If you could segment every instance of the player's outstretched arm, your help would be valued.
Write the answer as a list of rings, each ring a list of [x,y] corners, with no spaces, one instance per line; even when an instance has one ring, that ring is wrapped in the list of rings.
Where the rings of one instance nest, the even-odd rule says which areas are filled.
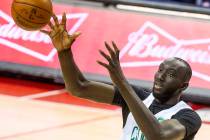
[[[60,23],[55,15],[53,15],[54,25],[51,21],[49,24],[50,29],[49,31],[43,30],[40,31],[46,34],[50,37],[55,48],[57,49],[61,68],[66,88],[69,91],[74,95],[83,98],[89,99],[100,102],[107,103],[112,103],[112,102],[114,95],[114,90],[113,86],[106,84],[87,80],[79,69],[74,61],[73,56],[71,49],[71,47],[73,43],[80,34],[81,33],[75,33],[71,35],[69,35],[66,29],[66,16],[64,12],[62,19]]]

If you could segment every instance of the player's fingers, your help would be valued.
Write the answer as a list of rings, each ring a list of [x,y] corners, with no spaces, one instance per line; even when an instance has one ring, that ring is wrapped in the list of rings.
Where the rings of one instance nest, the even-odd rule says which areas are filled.
[[[52,29],[54,29],[54,27],[51,21],[50,23],[49,21],[48,26]]]
[[[109,43],[105,42],[105,46],[106,48],[109,52],[109,53],[113,59],[115,57],[115,53],[114,52],[108,44]]]
[[[101,50],[99,50],[100,53],[110,64],[111,62],[112,61],[110,57]]]
[[[109,62],[109,67],[114,68],[115,67],[115,63],[110,56],[104,53],[103,51],[99,50],[100,54]]]
[[[112,40],[112,45],[115,51],[115,52],[119,52],[119,50],[115,42],[113,41]]]
[[[62,25],[63,25],[65,30],[66,28],[66,13],[64,12],[62,16],[61,26]]]
[[[97,63],[102,66],[109,70],[110,72],[111,68],[110,70],[109,65],[107,65],[107,64],[97,60]]]
[[[112,41],[112,45],[114,48],[117,58],[119,59],[119,55],[120,51],[114,41]]]
[[[80,33],[82,32],[76,32],[74,33],[70,36],[74,39],[75,39],[82,34]]]
[[[39,31],[45,34],[50,35],[50,32],[45,30],[41,30]]]
[[[105,46],[106,48],[109,52],[111,54],[114,52],[106,41],[105,42]]]
[[[53,15],[52,16],[56,26],[60,25],[59,24],[59,22],[57,17],[53,12]]]

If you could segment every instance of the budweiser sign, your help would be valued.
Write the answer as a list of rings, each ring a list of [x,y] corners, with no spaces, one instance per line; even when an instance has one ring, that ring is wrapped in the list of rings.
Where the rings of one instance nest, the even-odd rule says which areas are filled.
[[[171,57],[179,57],[189,62],[193,67],[193,76],[206,81],[210,82],[210,75],[202,72],[202,69],[195,67],[199,65],[205,66],[204,65],[210,67],[210,38],[202,39],[190,40],[186,40],[178,39],[164,30],[157,26],[151,22],[145,22],[145,24],[137,31],[130,34],[128,38],[128,43],[122,48],[120,56],[121,62],[121,66],[125,68],[131,67],[135,68],[136,67],[146,67],[157,66],[165,59]]]
[[[104,45],[104,41],[109,41],[114,40],[121,50],[120,59],[123,70],[127,78],[148,81],[152,81],[158,65],[166,58],[175,56],[180,57],[188,61],[192,67],[193,71],[193,76],[191,82],[192,87],[197,87],[210,89],[209,85],[210,81],[210,30],[206,30],[209,28],[210,24],[201,20],[196,20],[185,18],[171,18],[166,16],[162,16],[139,13],[129,13],[115,10],[111,11],[104,9],[81,6],[63,5],[54,2],[53,6],[53,10],[61,20],[61,13],[66,12],[67,18],[67,28],[69,33],[71,34],[76,31],[81,31],[82,35],[77,40],[72,47],[74,58],[78,66],[83,72],[108,76],[107,70],[97,64],[95,60],[102,59],[98,50],[99,49],[106,51]],[[12,0],[6,0],[0,6],[0,46],[2,54],[0,57],[0,61],[21,64],[59,69],[60,67],[59,60],[57,59],[56,50],[54,49],[48,36],[39,32],[30,32],[23,30],[16,26],[12,18],[10,17],[9,12]]]
[[[48,45],[52,43],[51,42],[50,38],[46,35],[38,31],[27,31],[22,29],[17,26],[16,25],[11,17],[7,14],[1,10],[0,11],[0,18],[1,22],[0,27],[0,44],[4,46],[15,50],[26,55],[28,55],[40,60],[47,62],[47,61],[51,61],[55,54],[56,54],[56,50],[50,45]],[[84,22],[88,15],[87,13],[73,13],[69,14],[67,13],[66,15],[67,19],[67,23],[69,19],[70,20],[75,23],[70,27],[68,28],[68,26],[66,27],[70,30],[67,31],[71,34],[75,32],[81,25]],[[62,16],[63,15],[57,15],[58,19],[61,20]],[[27,42],[27,45],[23,45],[26,44]],[[38,45],[33,45],[36,44]]]

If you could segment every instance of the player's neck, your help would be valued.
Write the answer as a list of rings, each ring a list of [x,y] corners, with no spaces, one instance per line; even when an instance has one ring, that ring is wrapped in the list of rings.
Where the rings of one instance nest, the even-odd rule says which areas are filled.
[[[156,99],[156,101],[160,103],[161,104],[169,105],[173,105],[177,104],[180,100],[180,95],[175,95],[177,96],[174,96],[170,98],[166,101],[164,102],[159,101],[161,100]]]

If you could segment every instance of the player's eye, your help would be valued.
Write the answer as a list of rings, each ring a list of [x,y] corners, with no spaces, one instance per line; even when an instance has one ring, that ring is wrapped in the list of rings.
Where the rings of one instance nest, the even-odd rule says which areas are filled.
[[[173,70],[169,70],[167,73],[168,76],[172,78],[176,77],[176,72]]]
[[[161,66],[158,70],[158,72],[162,72],[163,70],[163,68]]]

